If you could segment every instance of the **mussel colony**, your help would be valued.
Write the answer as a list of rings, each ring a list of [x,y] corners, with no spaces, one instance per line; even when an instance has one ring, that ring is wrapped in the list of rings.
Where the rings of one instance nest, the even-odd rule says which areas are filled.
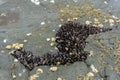
[[[23,64],[26,68],[26,69],[30,70],[30,71],[34,69],[34,67],[38,66],[47,65],[47,66],[54,65],[64,65],[68,63],[73,63],[77,61],[81,61],[85,62],[89,54],[89,52],[85,51],[84,50],[85,47],[87,42],[86,41],[86,40],[89,36],[90,35],[96,34],[109,31],[113,30],[110,28],[103,28],[95,27],[91,25],[84,25],[78,22],[74,21],[69,21],[67,22],[61,26],[59,30],[57,32],[55,36],[56,37],[56,41],[55,41],[57,45],[56,46],[58,49],[59,50],[55,53],[48,52],[42,56],[37,56],[33,55],[33,53],[29,51],[27,51],[23,49],[21,49],[15,50],[9,53],[15,58],[19,60],[21,64]]]

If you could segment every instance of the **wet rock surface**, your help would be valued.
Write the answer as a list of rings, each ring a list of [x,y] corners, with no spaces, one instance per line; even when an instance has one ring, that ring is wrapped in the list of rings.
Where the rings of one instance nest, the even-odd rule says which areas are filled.
[[[13,80],[13,78],[17,80],[28,80],[29,76],[34,74],[37,68],[36,68],[31,72],[27,71],[19,62],[14,62],[14,61],[13,57],[11,57],[8,53],[12,50],[7,50],[5,47],[8,45],[15,43],[23,43],[25,48],[29,51],[30,51],[34,52],[36,56],[37,55],[41,56],[45,53],[51,51],[51,52],[56,51],[53,46],[51,47],[49,42],[46,41],[46,38],[49,38],[54,36],[62,23],[64,23],[68,20],[72,20],[72,18],[76,18],[80,19],[80,22],[85,23],[86,19],[87,20],[94,22],[94,19],[90,18],[88,17],[91,16],[94,18],[100,18],[104,19],[105,18],[101,15],[97,16],[96,15],[101,14],[100,12],[102,12],[108,15],[113,17],[117,16],[119,19],[120,15],[119,5],[120,1],[118,0],[106,0],[106,2],[99,0],[94,1],[92,0],[82,1],[84,0],[55,0],[51,1],[47,0],[38,0],[41,4],[37,5],[29,0],[0,0],[0,15],[4,16],[4,18],[0,16],[0,45],[1,43],[0,50],[0,78],[3,80]],[[113,29],[113,30],[104,34],[103,33],[91,36],[86,40],[90,43],[88,43],[85,49],[85,50],[90,51],[91,49],[94,53],[93,56],[89,57],[87,61],[91,64],[95,64],[93,65],[98,69],[99,73],[94,75],[94,79],[97,80],[101,78],[104,78],[107,74],[107,79],[110,80],[118,80],[120,79],[119,74],[119,70],[116,68],[119,67],[118,63],[115,64],[117,57],[119,55],[118,53],[116,57],[110,57],[115,55],[114,51],[117,50],[116,54],[117,53],[119,52],[117,45],[119,42],[115,41],[120,39],[119,35],[120,33],[119,24],[115,23],[115,18],[110,17],[104,21],[107,22],[108,19],[108,24],[104,22],[104,27],[112,27],[109,25],[109,20],[110,19],[114,19],[114,24],[118,26],[117,30],[113,25]],[[49,71],[49,67],[39,66],[45,71],[40,75],[36,75],[37,79],[40,80],[55,80],[59,77],[63,79],[70,80],[76,80],[77,76],[81,76],[85,75],[90,72],[90,68],[89,68],[82,62],[77,62],[73,64],[68,66],[59,66],[59,70],[55,72],[51,72]],[[11,67],[13,63],[17,66],[15,69],[11,68]],[[75,7],[74,9],[74,5],[77,6],[84,6],[79,8]],[[100,19],[98,20],[103,24],[104,20],[100,20]],[[94,8],[89,6],[91,5],[90,4],[94,5]],[[65,11],[69,11],[67,12],[59,12],[62,10]],[[26,35],[30,33],[33,35],[29,36]],[[85,4],[90,5],[86,8]],[[22,42],[27,39],[27,42]],[[78,14],[71,14],[73,13],[80,13]],[[108,68],[104,71],[105,67]],[[98,44],[99,41],[102,44]],[[64,16],[63,19],[60,17]],[[94,9],[98,9],[97,11]],[[97,13],[94,15],[95,14],[92,13]],[[115,38],[118,37],[118,39]],[[83,12],[78,12],[81,11]],[[98,75],[101,74],[103,75]]]

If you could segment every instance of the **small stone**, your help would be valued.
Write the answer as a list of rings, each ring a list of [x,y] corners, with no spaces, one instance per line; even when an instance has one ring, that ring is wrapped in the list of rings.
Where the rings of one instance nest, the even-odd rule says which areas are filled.
[[[104,22],[108,22],[107,18],[106,20],[105,18]]]
[[[95,73],[98,73],[98,70],[96,68],[92,71]]]
[[[23,40],[24,43],[28,42],[28,40]]]
[[[41,22],[41,25],[44,25],[45,23],[46,22]]]
[[[62,80],[62,78],[58,77],[57,80]]]
[[[113,19],[109,19],[109,23],[114,23],[114,20]]]
[[[73,0],[74,2],[78,2],[78,0]]]
[[[92,56],[93,55],[93,51],[90,51],[90,55],[88,56]]]
[[[77,20],[79,18],[75,17],[74,16],[73,20]]]
[[[64,19],[60,19],[60,21],[64,21]]]
[[[54,32],[55,32],[55,29],[51,30]]]
[[[50,3],[55,3],[55,1],[54,0],[50,0]]]
[[[25,35],[30,36],[32,35],[32,33],[28,33]]]
[[[18,59],[14,59],[14,62],[18,62]]]
[[[8,14],[4,13],[1,13],[0,16],[6,16]]]
[[[6,43],[7,41],[7,39],[4,39],[3,42]]]
[[[101,29],[103,26],[103,24],[98,24],[98,25]]]
[[[6,48],[7,49],[12,49],[12,46],[11,45],[7,45]]]
[[[89,21],[86,21],[85,24],[87,25],[89,25],[93,22]]]
[[[29,77],[29,80],[36,80],[36,77],[33,75]]]
[[[52,37],[51,40],[52,41],[54,42],[56,39],[55,37]]]
[[[26,71],[26,69],[24,69],[23,68],[22,73],[25,73]]]
[[[63,25],[59,24],[59,28],[60,27]]]
[[[96,66],[92,65],[90,67],[94,73],[98,73],[98,70],[94,67]]]
[[[93,19],[95,20],[93,21],[98,22],[98,19],[96,18]]]
[[[36,5],[39,5],[40,3],[40,1],[38,0],[32,0],[30,1]]]
[[[51,44],[50,42],[50,46],[54,47],[52,46],[56,45],[52,42]]]
[[[16,64],[12,64],[10,67],[10,69],[15,69],[19,66]]]
[[[17,43],[13,44],[12,43],[12,48],[14,48],[19,44]]]
[[[57,65],[60,65],[60,62],[57,62]]]
[[[22,74],[23,73],[18,73],[18,77],[19,75],[21,78]]]
[[[108,4],[108,2],[106,1],[103,2],[106,4]]]
[[[86,76],[90,77],[94,77],[94,74],[91,72],[90,72],[86,74],[88,75]]]
[[[16,75],[12,75],[13,79],[17,78],[16,77]]]
[[[43,72],[43,70],[39,68],[38,70],[37,68],[36,74],[42,74]]]
[[[110,26],[113,26],[115,24],[111,23],[110,22]]]
[[[59,49],[55,46],[54,49],[57,50]]]
[[[120,19],[119,19],[115,22],[120,23]]]
[[[21,49],[21,47],[17,46],[15,46],[15,49]]]
[[[3,50],[1,50],[1,53],[5,53],[5,51]]]
[[[58,68],[56,67],[51,67],[50,70],[54,72],[58,70]]]
[[[50,38],[46,38],[46,41],[50,41]]]
[[[22,48],[24,45],[25,44],[18,44],[20,45],[18,46]]]

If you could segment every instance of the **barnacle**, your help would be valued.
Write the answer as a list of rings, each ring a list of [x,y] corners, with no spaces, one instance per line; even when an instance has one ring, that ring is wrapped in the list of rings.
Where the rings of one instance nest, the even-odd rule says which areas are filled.
[[[106,32],[112,30],[111,28],[102,28],[96,27],[89,25],[83,25],[78,22],[74,22],[70,21],[62,25],[60,29],[58,30],[56,34],[56,38],[55,40],[57,45],[58,51],[55,53],[51,53],[49,52],[40,57],[38,56],[33,55],[33,53],[29,51],[26,51],[22,49],[19,49],[11,52],[10,54],[17,59],[29,70],[31,70],[35,67],[37,66],[48,65],[46,66],[54,65],[58,65],[59,62],[59,65],[64,65],[68,63],[73,63],[77,61],[83,61],[83,62],[88,58],[86,57],[90,54],[88,53],[90,52],[84,51],[84,49],[86,45],[86,39],[87,39],[89,35],[97,34],[102,32]]]

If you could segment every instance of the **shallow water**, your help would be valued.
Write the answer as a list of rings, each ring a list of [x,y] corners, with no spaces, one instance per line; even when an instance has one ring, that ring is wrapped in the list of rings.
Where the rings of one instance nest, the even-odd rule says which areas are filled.
[[[75,5],[79,6],[87,4],[93,4],[96,9],[100,9],[100,13],[101,12],[111,15],[111,16],[114,15],[120,18],[120,13],[119,15],[120,9],[120,1],[118,0],[94,0],[96,1],[90,0],[84,0],[86,1],[80,0],[55,0],[55,4],[54,2],[50,2],[50,0],[39,0],[41,4],[37,5],[29,0],[0,0],[0,51],[0,80],[28,80],[29,75],[35,74],[36,69],[39,68],[43,69],[44,73],[39,75],[40,76],[36,79],[39,80],[55,80],[59,77],[60,77],[66,80],[81,80],[76,78],[78,77],[76,76],[83,76],[92,70],[86,66],[87,65],[82,62],[76,62],[73,64],[66,66],[58,66],[58,71],[54,72],[49,71],[50,66],[41,66],[36,68],[32,71],[30,72],[26,70],[25,69],[23,65],[18,62],[14,62],[14,58],[7,53],[12,50],[7,50],[5,47],[10,44],[17,43],[17,42],[22,44],[24,39],[28,40],[28,42],[24,44],[24,48],[31,51],[36,55],[40,56],[45,53],[49,51],[56,51],[53,49],[55,48],[50,46],[50,42],[46,42],[46,38],[50,38],[54,36],[56,32],[59,28],[59,25],[67,21],[60,21],[60,9],[63,9],[65,5],[70,5],[68,6],[74,7]],[[118,37],[119,40],[120,38],[120,28],[118,23],[114,25],[118,25],[118,29],[117,29],[113,27],[113,31],[96,35],[91,36],[86,40],[89,42],[85,49],[85,50],[90,51],[90,50],[94,51],[94,56],[90,57],[89,57],[87,61],[91,64],[95,64],[94,65],[97,69],[98,67],[99,73],[95,74],[94,79],[95,80],[97,80],[101,78],[100,74],[104,76],[103,71],[107,64],[105,65],[102,61],[99,65],[98,59],[100,56],[99,51],[102,51],[106,53],[98,44],[97,41],[98,40],[102,38],[103,43],[105,47],[111,46],[112,47],[115,42],[115,38]],[[113,70],[108,69],[107,65],[106,74],[108,75],[108,79],[103,79],[106,80],[120,80],[120,73],[119,75]],[[115,64],[116,58],[105,57],[104,60],[106,62],[114,67],[116,66]],[[80,19],[81,23],[85,21],[88,20],[87,14]],[[17,64],[18,67],[15,69],[10,69],[10,68],[12,64]],[[112,50],[105,55],[109,55],[109,54],[113,55],[113,52],[116,50]],[[12,79],[12,75],[16,75],[16,79]],[[33,34],[31,36],[27,36],[28,32]],[[110,27],[108,23],[107,24],[106,22],[105,27]],[[19,73],[23,74],[21,75],[23,76],[19,76]],[[107,4],[104,3],[104,1],[107,1]],[[91,17],[90,20],[92,19],[93,20]]]

